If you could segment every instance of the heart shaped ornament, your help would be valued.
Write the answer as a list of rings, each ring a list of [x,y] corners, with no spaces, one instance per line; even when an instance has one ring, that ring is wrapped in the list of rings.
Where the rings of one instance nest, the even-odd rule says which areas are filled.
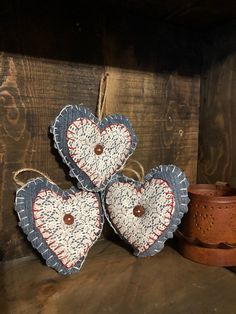
[[[58,187],[43,178],[37,178],[30,181],[16,192],[15,209],[20,220],[19,225],[27,236],[27,238],[39,252],[46,261],[47,265],[53,268],[63,275],[71,274],[79,271],[84,261],[89,250],[101,234],[103,223],[103,217],[100,198],[97,193],[79,190],[73,187],[65,192]]]
[[[112,227],[119,236],[127,241],[135,250],[134,255],[141,257],[151,256],[161,251],[167,239],[173,237],[173,233],[181,221],[183,214],[187,212],[189,199],[187,190],[188,186],[188,182],[185,175],[179,168],[174,165],[163,165],[152,170],[144,179],[144,183],[137,182],[123,175],[117,174],[109,183],[102,196],[106,217]]]
[[[124,164],[129,157],[135,150],[137,143],[137,138],[128,119],[121,115],[115,115],[107,116],[100,122],[86,107],[74,105],[76,106],[69,105],[64,108],[56,118],[51,128],[54,137],[55,145],[63,159],[70,169],[70,175],[76,178],[84,189],[91,191],[99,191],[105,188],[109,180]]]

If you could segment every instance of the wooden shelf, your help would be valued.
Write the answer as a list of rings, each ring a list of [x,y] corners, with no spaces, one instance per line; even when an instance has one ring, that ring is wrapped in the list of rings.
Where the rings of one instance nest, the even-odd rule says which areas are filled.
[[[170,313],[180,314],[188,313],[195,314],[210,313],[235,313],[236,305],[236,296],[235,274],[223,268],[209,267],[194,263],[185,259],[170,246],[166,246],[162,252],[154,257],[143,259],[135,258],[123,247],[119,244],[103,240],[94,246],[79,274],[66,277],[59,275],[53,270],[45,266],[35,257],[29,257],[7,262],[1,264],[1,299],[0,303],[1,313],[10,313],[14,314],[23,313],[85,313],[159,313]]]

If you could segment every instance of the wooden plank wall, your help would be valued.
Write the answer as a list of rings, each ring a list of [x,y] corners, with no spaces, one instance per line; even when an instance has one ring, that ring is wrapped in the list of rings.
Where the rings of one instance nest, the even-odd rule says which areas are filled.
[[[0,227],[1,233],[0,240],[1,258],[5,260],[27,255],[33,252],[17,224],[17,218],[13,209],[16,186],[12,179],[12,172],[23,167],[33,167],[49,174],[51,178],[63,188],[68,187],[72,182],[68,176],[68,172],[52,146],[52,140],[48,130],[49,124],[62,107],[69,103],[82,103],[95,112],[98,93],[98,86],[101,74],[105,70],[111,74],[107,102],[107,113],[122,113],[129,117],[139,137],[139,143],[135,158],[142,162],[146,171],[159,163],[175,163],[185,170],[191,182],[196,180],[198,137],[198,114],[200,85],[199,72],[199,64],[194,63],[197,52],[196,41],[191,34],[183,30],[177,31],[174,27],[158,26],[148,21],[145,28],[138,17],[123,16],[115,21],[110,15],[105,21],[86,22],[83,18],[82,31],[73,35],[70,20],[64,21],[64,33],[56,32],[54,26],[44,21],[47,26],[40,35],[40,40],[35,39],[35,27],[31,30],[33,20],[18,18],[23,23],[15,25],[18,36],[15,45],[8,45],[9,41],[3,41],[4,45],[0,47],[3,52],[0,59],[0,171]],[[63,42],[68,44],[62,52],[50,46],[53,36],[55,46],[63,48]],[[29,29],[30,34],[26,33],[27,43],[24,39],[24,29]],[[33,50],[28,43],[30,37],[35,45]],[[94,51],[86,53],[94,45]],[[41,57],[47,58],[38,58],[38,51],[41,51]],[[73,41],[78,39],[76,46]],[[123,41],[123,34],[127,35]],[[87,41],[88,36],[92,41]],[[28,56],[29,50],[32,56]]]
[[[229,182],[232,186],[236,187],[236,166],[235,162],[236,156],[236,87],[236,23],[215,30],[211,37],[212,39],[208,41],[209,46],[206,47],[206,69],[205,73],[202,77],[201,84],[201,98],[200,121],[199,150],[198,179],[198,183],[214,183],[217,181],[224,181]]]
[[[2,168],[0,182],[1,180],[1,213],[0,217],[1,237],[1,245],[2,255],[5,251],[6,256],[19,256],[24,255],[25,243],[25,239],[22,233],[16,226],[17,219],[13,209],[16,186],[13,182],[12,177],[12,173],[18,169],[28,167],[35,168],[47,173],[60,186],[64,188],[69,187],[69,181],[68,173],[52,145],[52,141],[49,131],[49,126],[51,122],[60,109],[66,104],[71,103],[85,103],[94,111],[97,99],[97,95],[98,85],[101,73],[101,68],[94,66],[85,66],[77,64],[67,64],[64,62],[54,62],[50,60],[42,60],[29,57],[13,56],[2,54],[0,61],[1,80],[0,95],[1,106],[0,145],[0,152]],[[28,174],[28,178],[33,174]],[[25,180],[27,177],[21,176]]]
[[[149,72],[135,72],[131,70],[112,68],[106,68],[110,74],[109,89],[107,100],[107,113],[114,113],[118,112],[127,116],[132,122],[139,139],[138,145],[133,157],[141,162],[146,172],[151,168],[161,164],[175,163],[184,169],[191,182],[195,182],[197,167],[197,161],[196,157],[197,153],[198,127],[199,77],[192,78],[180,76],[177,74],[157,74]]]

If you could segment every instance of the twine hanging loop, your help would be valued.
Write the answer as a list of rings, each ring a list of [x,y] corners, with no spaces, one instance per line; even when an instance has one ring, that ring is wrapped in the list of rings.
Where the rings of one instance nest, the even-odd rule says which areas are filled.
[[[15,172],[13,172],[13,180],[17,185],[22,187],[22,186],[26,184],[26,182],[24,182],[17,177],[22,173],[29,172],[33,172],[39,174],[53,184],[55,184],[50,178],[48,175],[36,169],[32,168],[22,168],[20,169]]]
[[[109,73],[107,72],[104,74],[102,74],[99,86],[98,104],[97,107],[97,116],[100,121],[102,120],[105,114],[106,106],[106,100],[108,87],[109,79]]]
[[[143,183],[144,182],[144,178],[145,174],[144,168],[141,163],[137,160],[133,159],[129,159],[128,161],[122,170],[123,173],[131,173],[135,175],[138,180],[139,181]],[[134,165],[138,166],[138,170],[136,170],[134,169]]]

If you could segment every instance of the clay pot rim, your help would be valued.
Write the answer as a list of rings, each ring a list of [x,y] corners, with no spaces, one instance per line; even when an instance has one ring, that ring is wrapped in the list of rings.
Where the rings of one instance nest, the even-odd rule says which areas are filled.
[[[229,187],[230,186],[224,187],[226,186],[219,187],[219,191],[221,189],[230,191],[234,193],[235,195],[224,196],[206,195],[198,193],[196,192],[202,190],[208,191],[217,190],[217,185],[213,184],[193,184],[189,186],[188,192],[191,199],[198,199],[205,200],[209,202],[213,202],[226,203],[235,202],[236,200],[236,189]]]
[[[203,247],[214,248],[229,249],[233,248],[236,249],[236,243],[234,242],[230,242],[222,240],[218,241],[202,241],[199,237],[195,235],[194,237],[192,236],[187,236],[179,230],[177,229],[176,233],[175,231],[175,236],[178,238],[184,239],[186,241],[190,244],[199,246]]]

